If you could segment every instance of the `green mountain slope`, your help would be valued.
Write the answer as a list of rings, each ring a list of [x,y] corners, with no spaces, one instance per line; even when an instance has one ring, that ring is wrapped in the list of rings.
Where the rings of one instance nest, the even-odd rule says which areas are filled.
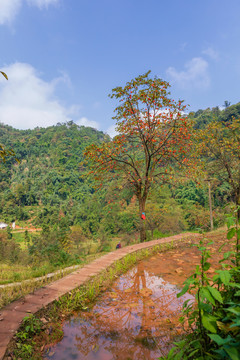
[[[5,163],[1,162],[0,185],[0,217],[6,221],[12,221],[15,219],[23,220],[30,216],[26,212],[26,206],[35,206],[56,208],[57,212],[61,209],[81,203],[85,202],[89,195],[93,194],[93,189],[91,184],[88,180],[83,178],[85,172],[85,168],[82,164],[83,158],[83,152],[86,146],[92,143],[98,143],[109,136],[94,129],[76,125],[72,122],[46,128],[37,128],[33,130],[17,130],[5,125],[0,124],[0,136],[1,142],[5,147],[14,149],[16,156],[20,161],[19,165],[12,159],[8,159]]]

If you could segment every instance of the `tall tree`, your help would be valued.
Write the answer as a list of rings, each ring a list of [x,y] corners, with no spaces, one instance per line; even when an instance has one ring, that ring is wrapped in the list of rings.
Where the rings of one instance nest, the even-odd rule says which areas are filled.
[[[222,182],[226,181],[230,186],[236,206],[240,206],[240,118],[238,119],[233,118],[226,122],[218,121],[217,119],[208,124],[204,129],[196,133],[198,155],[207,157],[207,161],[202,160],[202,164],[206,171],[208,176],[212,177],[218,176]],[[240,218],[240,207],[238,210],[238,218]]]
[[[225,100],[224,103],[223,107],[224,106],[226,108],[228,108],[231,104],[229,101]]]
[[[145,74],[137,77],[129,82],[123,87],[116,87],[109,96],[117,100],[120,104],[115,108],[116,115],[112,118],[116,120],[116,128],[118,135],[112,140],[106,141],[98,145],[91,145],[86,149],[85,154],[89,162],[91,168],[90,172],[101,185],[103,181],[109,181],[113,176],[121,178],[121,188],[126,184],[131,187],[138,200],[139,206],[140,228],[140,238],[141,242],[146,241],[145,208],[146,203],[152,184],[156,181],[169,181],[172,176],[171,171],[171,165],[177,166],[181,166],[188,161],[185,155],[189,152],[190,142],[189,121],[184,114],[185,106],[182,101],[176,102],[170,99],[168,89],[170,85],[165,81],[159,78],[149,78],[150,71]]]

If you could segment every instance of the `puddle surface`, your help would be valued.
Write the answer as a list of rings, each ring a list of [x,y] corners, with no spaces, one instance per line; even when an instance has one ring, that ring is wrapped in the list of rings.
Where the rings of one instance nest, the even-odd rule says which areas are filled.
[[[50,348],[44,358],[54,360],[110,360],[114,359],[123,360],[153,360],[168,353],[175,338],[181,333],[182,328],[178,321],[183,303],[187,298],[193,301],[193,296],[186,294],[178,300],[176,294],[180,291],[178,287],[162,279],[159,275],[159,263],[163,264],[160,256],[153,257],[149,260],[145,260],[116,280],[111,289],[103,294],[89,311],[76,313],[63,325],[64,336],[61,342]]]

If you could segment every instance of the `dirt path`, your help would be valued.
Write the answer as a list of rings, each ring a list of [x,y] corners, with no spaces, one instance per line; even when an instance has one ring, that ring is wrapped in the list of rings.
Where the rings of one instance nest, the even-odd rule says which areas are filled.
[[[40,232],[42,229],[41,228],[37,229],[25,228],[21,229],[21,227],[18,231],[18,229],[13,231],[13,235],[16,234],[21,233],[25,233],[26,229],[28,232]]]
[[[156,245],[161,244],[175,242],[188,239],[199,238],[199,234],[185,233],[144,243],[142,243],[126,247],[109,253],[95,260],[91,263],[63,278],[35,291],[34,293],[26,295],[25,297],[12,303],[4,308],[0,310],[0,360],[3,359],[9,342],[18,329],[24,317],[31,313],[35,313],[55,300],[57,300],[66,293],[86,283],[91,277],[95,276],[112,265],[116,261],[121,259],[127,255],[146,248],[150,248]]]

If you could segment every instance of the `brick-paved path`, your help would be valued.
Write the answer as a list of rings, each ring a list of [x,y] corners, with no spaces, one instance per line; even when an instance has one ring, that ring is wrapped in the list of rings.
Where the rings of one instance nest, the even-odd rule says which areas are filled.
[[[112,265],[115,261],[120,259],[129,254],[145,248],[150,248],[158,244],[166,243],[183,239],[200,237],[198,234],[186,233],[169,237],[125,247],[109,253],[95,260],[91,263],[66,276],[65,277],[37,290],[33,293],[29,294],[18,300],[13,302],[4,308],[0,309],[0,360],[2,360],[6,351],[9,342],[18,329],[24,317],[31,313],[35,313],[43,307],[58,299],[66,293],[82,285],[92,277],[98,274],[103,270]]]

